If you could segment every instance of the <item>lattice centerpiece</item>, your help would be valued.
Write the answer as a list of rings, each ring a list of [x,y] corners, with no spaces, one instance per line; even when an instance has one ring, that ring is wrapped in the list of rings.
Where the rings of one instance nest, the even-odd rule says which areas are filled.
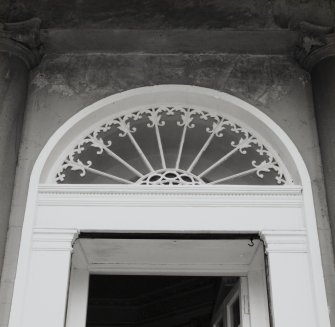
[[[152,172],[140,178],[136,183],[143,185],[195,185],[206,184],[200,177],[196,176],[189,172],[178,169],[163,169],[156,171]]]
[[[93,130],[86,136],[80,140],[67,156],[59,168],[55,177],[56,183],[95,183],[157,185],[243,184],[288,184],[292,182],[287,170],[276,153],[257,136],[245,127],[221,115],[194,108],[174,106],[159,106],[127,113],[112,118]]]

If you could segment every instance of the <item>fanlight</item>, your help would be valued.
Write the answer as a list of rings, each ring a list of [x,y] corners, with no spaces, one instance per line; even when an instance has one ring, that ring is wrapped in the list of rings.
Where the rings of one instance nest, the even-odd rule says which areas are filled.
[[[86,137],[82,138],[64,160],[55,177],[56,183],[97,183],[155,185],[248,184],[291,184],[292,181],[283,163],[275,152],[250,130],[240,124],[219,114],[192,107],[172,106],[159,106],[131,112],[112,118],[90,132]]]

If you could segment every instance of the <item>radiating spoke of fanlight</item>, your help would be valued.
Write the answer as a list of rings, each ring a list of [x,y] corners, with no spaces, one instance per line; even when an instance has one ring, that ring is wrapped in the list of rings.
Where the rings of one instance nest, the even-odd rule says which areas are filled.
[[[138,144],[134,137],[129,133],[127,134],[130,139],[132,143],[133,144],[140,155],[142,159],[146,165],[147,167],[150,171],[154,171],[154,169],[145,155],[141,148]]]
[[[187,171],[190,172],[194,169],[195,165],[197,164],[199,160],[210,144],[215,135],[219,137],[222,137],[222,135],[221,131],[225,128],[224,125],[225,120],[223,117],[219,123],[214,123],[212,129],[208,128],[207,127],[207,132],[211,133],[210,134],[206,141],[200,150],[197,155],[188,168]]]
[[[223,183],[237,178],[252,174],[253,173],[257,171],[257,168],[253,168],[233,175],[231,175],[227,177],[219,179],[215,181],[208,183],[212,185],[217,184]]]
[[[128,123],[125,122],[125,118],[123,118],[118,121],[119,122],[119,126],[118,127],[122,133],[119,135],[122,137],[126,135],[128,136],[131,142],[134,146],[142,159],[147,167],[150,171],[154,171],[154,169],[150,163],[146,156],[137,142],[133,136],[132,133],[136,131],[136,129],[134,126],[131,130],[129,121]]]
[[[198,185],[207,184],[212,185],[230,183],[234,180],[240,179],[238,183],[248,180],[255,184],[292,184],[293,182],[287,170],[276,153],[265,145],[263,141],[247,128],[221,115],[193,107],[173,106],[160,106],[133,111],[111,119],[92,131],[86,137],[82,138],[64,160],[62,165],[58,168],[55,179],[56,183],[67,183],[69,175],[78,174],[84,178],[87,172],[103,177],[115,183],[147,185]],[[108,167],[108,161],[101,165],[101,160],[108,160],[108,156],[114,159],[129,170],[127,177],[123,177],[124,171],[112,161],[108,171],[103,171],[93,167],[93,162],[100,161],[96,167]],[[163,145],[167,142],[172,145],[172,141],[176,142],[174,149],[169,148],[169,156],[175,155],[176,160],[171,167],[167,166],[166,156]],[[118,139],[124,137],[129,138],[129,145],[123,148],[118,145],[118,155],[112,149],[112,143],[117,145]],[[160,127],[165,126],[166,120],[175,125],[169,133],[161,134]],[[140,135],[145,135],[146,128],[156,130],[144,136],[146,153],[142,149],[139,144],[143,144],[143,140],[139,139]],[[195,169],[200,162],[208,162],[208,167],[204,167],[202,172],[195,174]],[[227,160],[239,152],[241,166],[234,161]],[[185,167],[183,156],[194,159]],[[149,171],[143,173],[142,160]],[[216,146],[218,154],[215,159],[209,153],[215,153]],[[123,158],[128,157],[132,156],[132,164]],[[137,130],[136,126],[141,127],[141,133],[136,134]],[[195,132],[189,134],[188,130],[195,128]],[[225,154],[220,152],[222,148],[227,149]],[[96,152],[88,151],[93,148],[98,148]],[[79,180],[75,175],[70,180]],[[242,179],[252,174],[252,178]],[[98,157],[104,152],[108,155]],[[157,169],[153,168],[149,158]],[[210,146],[212,151],[206,151]],[[268,173],[265,179],[263,173]],[[90,177],[87,181],[95,180]],[[241,168],[250,166],[250,169]],[[227,171],[232,172],[227,176]]]
[[[199,177],[201,177],[207,174],[215,168],[227,160],[238,151],[243,151],[245,148],[250,146],[250,143],[254,140],[253,136],[248,138],[244,140],[240,140],[242,141],[235,147],[230,151],[218,160],[205,170],[201,173],[200,172]]]
[[[157,139],[159,149],[162,165],[163,168],[166,168],[165,156],[164,155],[162,144],[161,138],[158,125],[155,125],[155,131]]]
[[[249,175],[256,172],[259,177],[263,177],[264,176],[260,173],[262,172],[269,171],[273,166],[274,165],[270,162],[264,162],[257,166],[257,165],[253,168],[234,174],[208,183],[209,184],[213,185],[222,183],[245,176]]]
[[[185,113],[182,115],[182,119],[181,123],[179,120],[177,123],[178,126],[183,126],[182,136],[181,137],[178,152],[175,169],[178,169],[180,164],[181,157],[184,145],[185,140],[186,132],[188,128],[194,128],[195,126],[192,122],[193,118],[190,109],[186,109]]]
[[[161,137],[159,129],[159,126],[164,126],[166,122],[162,121],[161,122],[161,117],[158,113],[159,108],[155,108],[153,109],[149,109],[149,113],[148,117],[150,121],[147,125],[149,128],[154,127],[158,145],[162,166],[165,170],[166,166],[166,163],[163,149]]]
[[[128,184],[132,184],[132,182],[130,181],[116,176],[90,167],[91,163],[90,161],[87,165],[81,164],[77,162],[71,161],[73,162],[68,161],[67,163],[69,163],[72,167],[73,170],[78,169],[83,171],[84,172],[80,175],[83,176],[86,174],[86,171],[90,172],[94,174],[99,175],[118,182]]]
[[[93,147],[97,147],[100,148],[100,152],[97,153],[100,154],[101,154],[103,150],[110,156],[118,161],[131,171],[135,173],[136,175],[140,177],[144,175],[141,173],[131,165],[107,147],[101,139],[100,140],[91,136],[89,136],[89,139]]]

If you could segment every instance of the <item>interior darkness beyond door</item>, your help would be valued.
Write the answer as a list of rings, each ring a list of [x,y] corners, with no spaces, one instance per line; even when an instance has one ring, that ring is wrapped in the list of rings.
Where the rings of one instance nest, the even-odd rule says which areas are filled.
[[[240,279],[236,277],[163,276],[104,275],[91,275],[90,280],[87,317],[86,327],[128,327],[132,326],[153,327],[207,327],[212,326],[237,327],[241,326],[240,293]]]

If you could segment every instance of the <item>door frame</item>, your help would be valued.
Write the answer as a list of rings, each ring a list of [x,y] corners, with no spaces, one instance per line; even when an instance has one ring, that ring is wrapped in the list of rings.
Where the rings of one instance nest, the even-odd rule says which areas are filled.
[[[64,325],[73,243],[81,232],[142,232],[171,233],[185,232],[192,233],[258,233],[263,240],[269,263],[269,285],[272,315],[275,326],[293,327],[298,326],[312,327],[317,326],[330,327],[329,317],[312,189],[308,171],[298,150],[283,130],[268,117],[250,104],[226,93],[200,87],[180,85],[160,85],[127,91],[104,99],[86,108],[67,121],[50,139],[41,153],[34,167],[31,177],[24,220],[10,318],[9,327],[41,326],[60,327]],[[276,186],[215,186],[169,187],[128,187],[105,185],[69,185],[47,184],[48,178],[64,153],[82,133],[112,112],[117,112],[138,106],[152,105],[158,101],[171,102],[191,106],[200,106],[226,112],[240,121],[244,121],[276,150],[298,185]],[[45,304],[45,297],[50,301]]]
[[[131,259],[129,259],[129,250],[122,255],[126,264],[118,263],[120,267],[110,265],[102,269],[98,266],[91,264],[92,256],[88,259],[88,255],[79,239],[74,246],[73,256],[69,286],[69,292],[67,308],[66,327],[86,327],[87,300],[88,302],[89,277],[92,274],[125,275],[143,275],[214,276],[236,276],[240,277],[239,284],[243,283],[243,289],[241,307],[243,307],[244,327],[270,327],[268,305],[266,276],[264,258],[264,250],[263,243],[259,240],[252,241],[253,246],[248,249],[248,262],[249,264],[235,272],[236,264],[226,261],[233,259],[224,253],[219,259],[223,264],[218,268],[218,261],[206,262],[205,267],[200,266],[198,260],[194,260],[193,264],[188,262],[187,267],[181,264],[171,263],[165,264],[163,269],[157,265],[157,258],[161,257],[166,251],[166,247],[172,244],[178,244],[178,240],[174,239],[171,233],[171,240],[165,243],[164,247],[155,247],[157,256],[154,258],[149,254],[141,264],[136,263],[135,268],[131,268],[132,264]],[[113,246],[120,252],[120,247],[127,247],[127,239],[122,239],[122,244],[117,242],[113,242]],[[217,243],[223,246],[228,244],[231,240],[228,239],[224,240],[224,235],[222,235],[223,239],[212,240],[211,243]],[[198,242],[200,248],[204,240],[198,239],[192,239],[192,237],[185,242],[192,242],[191,246]],[[247,247],[251,245],[250,240],[246,239],[241,239],[233,244],[242,243]],[[177,246],[173,251],[183,252],[183,244],[179,247]],[[150,246],[160,239],[155,240],[149,239]],[[147,240],[141,240],[142,246],[146,243]],[[215,249],[220,257],[219,249]],[[105,247],[100,249],[105,252]],[[101,260],[100,256],[95,259]],[[120,260],[119,255],[116,260]],[[209,255],[210,249],[207,250]],[[250,302],[254,303],[250,306]]]
[[[231,316],[232,306],[235,300],[239,298],[240,321],[242,322],[239,327],[250,327],[249,297],[248,286],[248,277],[240,277],[240,279],[229,293],[223,300],[221,304],[218,308],[216,313],[214,315],[212,325],[213,323],[213,327],[221,327],[220,323],[222,322],[224,327],[231,327]]]

